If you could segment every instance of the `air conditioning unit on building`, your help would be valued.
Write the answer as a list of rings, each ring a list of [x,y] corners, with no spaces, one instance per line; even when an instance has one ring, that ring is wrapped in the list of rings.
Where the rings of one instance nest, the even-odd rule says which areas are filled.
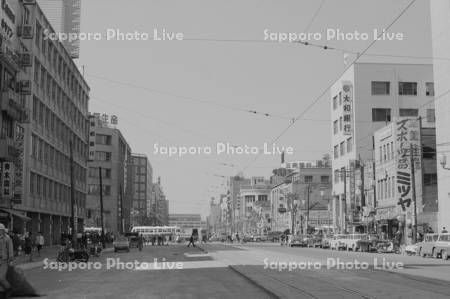
[[[31,81],[29,80],[23,80],[21,81],[20,82],[20,93],[24,95],[31,95]]]
[[[34,5],[36,4],[36,0],[22,0],[24,5]]]
[[[23,38],[24,39],[32,39],[34,34],[34,29],[32,25],[22,25],[18,27],[17,34],[18,36]]]
[[[33,58],[31,53],[25,52],[20,54],[20,65],[23,67],[31,67],[32,65],[32,60]]]

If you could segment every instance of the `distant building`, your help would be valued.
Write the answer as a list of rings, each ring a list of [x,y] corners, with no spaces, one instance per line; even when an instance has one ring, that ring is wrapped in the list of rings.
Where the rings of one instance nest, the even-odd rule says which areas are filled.
[[[269,195],[271,189],[269,181],[261,177],[252,177],[250,180],[250,184],[246,185],[244,184],[240,185],[239,194],[241,209],[244,215],[240,220],[237,232],[240,232],[246,234],[262,234],[267,233],[270,223],[270,217],[271,207],[269,199]]]
[[[147,221],[150,214],[153,203],[153,170],[151,165],[147,156],[142,154],[132,154],[132,176],[133,180],[132,185],[132,208],[131,212],[132,222],[133,225],[146,225],[145,221]]]
[[[43,12],[49,20],[55,32],[62,34],[79,36],[80,32],[81,6],[81,0],[37,0],[37,1]],[[72,58],[79,58],[79,46],[80,42],[78,38],[72,41],[66,38],[61,41],[70,54]]]
[[[201,219],[201,215],[199,214],[169,214],[169,226],[176,226],[180,228],[183,233],[187,234],[191,234],[193,229],[198,229],[200,235],[200,230],[204,224]]]
[[[90,116],[90,136],[89,151],[91,158],[88,164],[89,169],[87,183],[88,181],[88,194],[86,204],[88,218],[87,225],[97,226],[101,226],[100,215],[100,192],[99,169],[101,166],[102,172],[103,197],[104,215],[104,223],[106,230],[115,233],[119,233],[129,231],[131,224],[132,185],[132,162],[131,149],[126,140],[119,129],[113,127],[105,122],[106,116],[95,113]]]
[[[157,183],[153,183],[153,189],[152,193],[153,199],[152,207],[150,215],[150,220],[153,225],[159,225],[161,226],[168,225],[169,221],[169,204],[164,193],[162,189],[161,180],[159,176]]]

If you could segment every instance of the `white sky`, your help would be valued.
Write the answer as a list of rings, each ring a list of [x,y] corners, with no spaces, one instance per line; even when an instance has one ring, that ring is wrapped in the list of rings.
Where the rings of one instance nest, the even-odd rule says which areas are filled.
[[[153,154],[154,143],[178,146],[215,146],[217,142],[262,147],[263,143],[272,141],[289,123],[287,119],[272,118],[226,109],[218,105],[226,105],[289,117],[298,116],[344,70],[343,53],[295,44],[280,43],[199,41],[195,40],[173,41],[102,41],[81,41],[81,56],[77,64],[84,65],[87,79],[91,88],[90,111],[113,113],[119,115],[119,127],[135,153],[147,153],[153,166],[155,178],[161,176],[164,190],[170,203],[170,213],[200,213],[204,216],[208,214],[210,197],[219,195],[226,181],[214,174],[231,176],[254,160],[254,156],[207,155],[172,158]],[[267,0],[191,1],[181,0],[91,0],[82,2],[81,32],[104,33],[110,27],[125,32],[153,32],[154,28],[183,33],[186,39],[251,40],[263,41],[265,29],[275,32],[303,32],[320,4],[319,0],[299,0],[283,1]],[[406,0],[325,0],[309,31],[325,34],[326,28],[337,28],[345,32],[371,32],[376,28],[381,29],[390,23],[410,1]],[[278,142],[278,146],[294,146],[295,154],[286,160],[315,160],[330,151],[331,123],[326,121],[330,117],[328,92],[303,118],[323,121],[298,121]],[[418,0],[390,31],[405,33],[405,41],[378,41],[368,53],[376,53],[427,57],[431,56],[431,48],[428,0]],[[248,176],[256,175],[269,177],[272,169],[279,166],[280,156],[262,156],[244,173]],[[355,52],[363,50],[371,41],[322,41],[318,43],[351,50]],[[364,61],[408,62],[404,59],[381,58],[370,56]],[[416,63],[428,63],[428,59],[411,59]],[[190,98],[216,103],[212,105],[191,100]],[[115,83],[97,78],[101,77],[126,84]],[[234,164],[234,168],[220,163]]]

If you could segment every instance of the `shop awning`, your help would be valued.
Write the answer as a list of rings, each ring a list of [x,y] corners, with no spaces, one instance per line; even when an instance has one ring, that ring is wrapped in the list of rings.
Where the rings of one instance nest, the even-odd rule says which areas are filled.
[[[13,215],[14,217],[18,217],[25,221],[29,221],[32,219],[28,217],[27,217],[25,213],[25,212],[20,211],[11,209],[3,208],[1,208],[0,211],[1,212],[7,213]]]

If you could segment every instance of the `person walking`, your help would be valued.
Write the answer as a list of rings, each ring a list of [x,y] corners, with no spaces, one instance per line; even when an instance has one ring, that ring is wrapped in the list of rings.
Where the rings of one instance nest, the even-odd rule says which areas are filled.
[[[142,234],[141,233],[138,237],[138,247],[139,251],[142,251],[143,247],[143,244],[144,242]]]
[[[37,248],[38,255],[40,258],[40,252],[42,248],[44,245],[44,238],[41,232],[39,232],[36,237],[35,243]]]
[[[193,247],[195,247],[194,239],[194,235],[192,234],[191,234],[188,245],[187,244],[187,248],[188,246],[189,248],[192,243]]]
[[[29,256],[29,261],[31,262],[33,261],[32,257],[33,241],[31,232],[27,232],[26,237],[25,235],[24,246],[24,252],[26,256]]]
[[[6,275],[8,268],[11,264],[14,258],[13,245],[11,238],[7,235],[5,226],[0,222],[0,284],[3,289],[3,293],[6,293],[11,290],[11,286],[6,279]]]

